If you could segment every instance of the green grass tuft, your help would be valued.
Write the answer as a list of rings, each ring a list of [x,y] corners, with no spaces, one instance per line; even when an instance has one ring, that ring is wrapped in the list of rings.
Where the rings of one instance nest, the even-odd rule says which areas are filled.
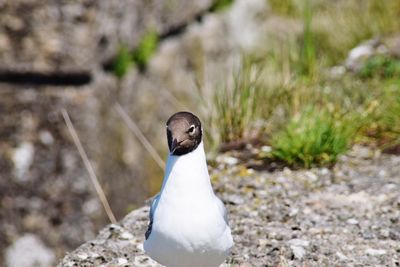
[[[155,32],[157,31],[148,31],[142,38],[139,43],[137,47],[133,52],[132,54],[132,58],[136,65],[140,68],[144,68],[154,53],[157,47],[159,42],[159,38],[157,33]]]
[[[271,142],[273,150],[272,155],[276,158],[284,161],[291,165],[300,165],[309,168],[315,165],[328,165],[334,163],[339,155],[345,152],[352,141],[352,137],[358,128],[350,121],[348,116],[344,115],[338,116],[325,109],[321,110],[315,108],[307,107],[302,111],[300,115],[291,119],[288,123],[286,127],[275,135]]]
[[[381,97],[377,101],[376,99],[377,110],[374,122],[370,127],[369,130],[373,130],[375,139],[377,139],[382,149],[386,149],[400,144],[400,79],[394,79],[383,83],[383,93]]]
[[[132,65],[133,63],[131,55],[128,48],[127,47],[122,45],[119,49],[115,60],[113,64],[113,73],[120,79],[125,76],[129,69]]]
[[[211,5],[210,11],[213,12],[219,12],[224,10],[231,6],[233,4],[234,0],[216,0],[212,6]]]
[[[259,100],[258,94],[259,90],[258,85],[258,74],[257,66],[245,60],[241,69],[232,75],[232,80],[227,82],[220,90],[216,90],[214,96],[214,104],[215,112],[212,121],[215,128],[218,128],[219,138],[219,142],[227,142],[234,141],[246,138],[253,128],[252,126],[258,116]]]
[[[113,63],[113,73],[120,79],[124,77],[130,68],[134,65],[138,66],[139,68],[143,70],[154,53],[158,45],[159,40],[156,31],[150,31],[146,34],[145,34],[138,44],[137,48],[132,52],[129,49],[126,45],[121,45],[118,50],[117,55]]]
[[[300,74],[307,76],[312,76],[313,72],[314,73],[316,61],[316,47],[315,40],[313,35],[312,26],[313,13],[312,6],[310,0],[306,0],[305,2],[303,20],[303,32],[301,40],[300,51],[300,59],[298,63],[299,69]]]
[[[359,72],[360,77],[365,78],[372,78],[377,77],[385,79],[400,77],[400,60],[383,55],[379,55],[368,58]]]

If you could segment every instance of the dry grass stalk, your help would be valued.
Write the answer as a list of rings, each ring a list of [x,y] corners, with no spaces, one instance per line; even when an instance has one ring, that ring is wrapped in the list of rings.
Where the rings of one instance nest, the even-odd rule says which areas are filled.
[[[97,194],[111,223],[116,223],[117,221],[114,215],[108,202],[104,192],[98,180],[92,165],[81,143],[78,135],[66,110],[62,108],[61,112],[68,129],[71,135],[75,145],[81,157],[88,172],[90,178],[95,188]]]

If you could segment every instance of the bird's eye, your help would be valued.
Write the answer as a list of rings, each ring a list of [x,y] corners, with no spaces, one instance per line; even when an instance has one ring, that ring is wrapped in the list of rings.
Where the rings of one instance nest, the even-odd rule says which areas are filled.
[[[189,134],[193,134],[195,130],[195,126],[193,125],[192,124],[188,130],[188,132]]]

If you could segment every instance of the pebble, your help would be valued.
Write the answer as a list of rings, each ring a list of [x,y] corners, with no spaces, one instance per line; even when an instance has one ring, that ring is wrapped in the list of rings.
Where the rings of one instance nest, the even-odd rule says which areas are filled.
[[[298,214],[299,210],[298,208],[292,208],[289,213],[289,216],[292,217],[296,216]]]
[[[310,243],[309,241],[301,239],[292,239],[288,241],[289,245],[293,246],[308,247]]]
[[[344,254],[340,252],[336,252],[336,255],[340,260],[345,261],[349,258],[348,257],[344,255]]]
[[[372,55],[374,51],[373,46],[369,43],[364,43],[350,50],[348,57],[346,61],[346,67],[352,70],[356,70],[360,68],[360,59],[368,57]]]
[[[118,260],[117,261],[119,266],[124,265],[128,263],[128,260],[124,258],[118,258]]]
[[[225,198],[225,202],[226,201],[232,204],[236,205],[240,205],[244,203],[244,200],[242,196],[234,194],[235,195],[230,195]]]
[[[380,177],[384,177],[386,175],[386,171],[382,169],[378,172],[378,176]]]
[[[351,225],[356,225],[360,222],[359,221],[353,218],[351,218],[346,221],[346,222]]]
[[[369,248],[365,250],[365,253],[370,256],[381,256],[386,254],[387,253],[386,250],[380,249],[375,249]]]
[[[83,253],[78,253],[77,256],[80,260],[85,260],[89,257],[88,256],[87,254],[82,252]]]
[[[306,178],[311,182],[316,182],[318,179],[317,175],[314,173],[310,171],[307,171],[305,174]]]
[[[326,175],[330,174],[330,170],[326,168],[322,168],[321,170],[320,168],[320,174],[322,175]]]
[[[268,245],[268,240],[266,239],[259,239],[258,243],[260,244],[258,245],[264,247],[267,243]]]
[[[119,239],[126,240],[130,240],[134,238],[134,236],[130,233],[126,231],[122,232],[119,236]]]
[[[223,155],[219,155],[221,156],[217,156],[216,161],[220,163],[225,163],[223,164],[232,165],[230,166],[238,164],[239,160],[236,158],[231,156]]]
[[[54,143],[54,139],[52,135],[49,131],[45,130],[43,130],[39,132],[39,138],[42,144],[47,145],[52,145]]]
[[[13,155],[12,159],[14,164],[14,171],[15,177],[18,181],[23,182],[28,180],[29,179],[26,174],[30,167],[33,162],[35,149],[33,144],[29,142],[23,142],[15,149]]]
[[[267,153],[271,152],[272,150],[271,146],[262,146],[261,149],[262,152]]]
[[[299,260],[302,260],[306,253],[305,249],[303,248],[305,247],[293,245],[291,246],[290,247],[293,253],[295,258]]]

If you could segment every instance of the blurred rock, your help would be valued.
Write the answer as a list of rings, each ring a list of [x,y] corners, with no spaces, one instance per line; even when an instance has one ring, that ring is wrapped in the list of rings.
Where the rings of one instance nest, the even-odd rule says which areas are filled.
[[[293,240],[289,240],[288,243],[291,245],[295,246],[308,247],[310,242],[306,240],[298,239],[291,239]]]
[[[46,145],[50,145],[53,144],[54,140],[53,136],[52,135],[49,131],[45,130],[43,130],[39,132],[39,138],[42,143],[42,144]]]
[[[370,256],[381,256],[386,254],[386,251],[382,249],[375,249],[369,248],[365,250],[365,253]]]
[[[348,69],[355,71],[359,70],[361,68],[362,60],[363,60],[373,55],[376,48],[379,45],[380,41],[376,39],[374,39],[369,41],[365,42],[354,48],[349,52],[348,57],[345,64]]]
[[[14,150],[13,157],[14,168],[15,178],[20,182],[24,182],[28,180],[29,180],[29,176],[27,172],[31,165],[33,161],[34,153],[35,150],[33,144],[28,142],[23,142]]]
[[[55,256],[54,252],[48,248],[44,245],[40,238],[35,235],[29,234],[25,234],[25,235],[16,240],[6,251],[6,263],[7,267],[25,267],[29,266],[42,267],[49,267],[54,266]]]
[[[363,42],[357,46],[351,49],[346,60],[345,65],[347,69],[351,71],[356,72],[360,71],[367,59],[373,56],[380,55],[386,55],[392,57],[400,58],[400,35],[396,35],[383,38],[376,38]]]
[[[293,245],[290,246],[290,247],[293,253],[295,258],[299,260],[302,260],[304,257],[306,253],[305,249],[304,248],[304,247]]]
[[[133,49],[138,43],[141,37],[149,31],[154,29],[161,35],[165,35],[187,24],[211,6],[213,0],[187,1],[182,0],[172,1],[160,0],[149,2],[145,0],[96,1],[90,0],[51,2],[42,0],[36,1],[21,1],[8,0],[0,2],[0,71],[8,71],[20,73],[30,72],[41,73],[68,72],[81,73],[88,73],[115,55],[122,43]]]

